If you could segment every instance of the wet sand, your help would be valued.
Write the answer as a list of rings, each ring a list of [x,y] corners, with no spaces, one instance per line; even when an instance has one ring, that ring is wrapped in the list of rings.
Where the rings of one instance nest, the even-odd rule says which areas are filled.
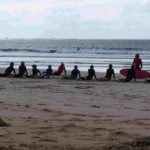
[[[134,149],[141,150],[141,149],[148,150],[149,146],[148,142],[142,147],[138,146],[137,141],[150,136],[150,93],[149,91],[150,83],[144,83],[139,80],[137,82],[125,83],[114,81],[106,82],[108,81],[83,81],[63,80],[58,77],[51,79],[36,79],[0,78],[0,118],[11,125],[10,127],[0,127],[0,149],[7,150],[60,150],[106,150],[110,149],[115,150],[130,150]],[[100,77],[100,74],[96,75]]]

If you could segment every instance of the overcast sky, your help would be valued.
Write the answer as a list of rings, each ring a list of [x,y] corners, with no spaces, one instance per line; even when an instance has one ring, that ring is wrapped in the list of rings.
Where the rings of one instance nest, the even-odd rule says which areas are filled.
[[[140,39],[150,39],[150,0],[0,0],[0,38],[58,38],[72,38],[105,39],[119,38]]]

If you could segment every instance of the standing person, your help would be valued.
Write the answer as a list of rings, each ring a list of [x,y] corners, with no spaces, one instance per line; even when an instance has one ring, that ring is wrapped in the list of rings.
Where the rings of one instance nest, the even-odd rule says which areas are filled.
[[[15,77],[23,77],[24,75],[28,76],[28,74],[25,63],[23,62],[22,61],[19,67],[19,72],[16,76],[15,74]]]
[[[105,78],[108,80],[111,80],[113,74],[114,81],[115,79],[115,75],[113,67],[112,69],[112,64],[109,64],[109,68],[107,69]]]
[[[93,78],[93,77],[97,80],[94,68],[93,64],[92,66],[91,64],[90,69],[88,69],[88,76],[84,79],[88,80],[92,80]]]
[[[51,75],[53,75],[53,71],[51,65],[49,65],[47,69],[43,74],[42,77],[45,78],[50,78]]]
[[[5,73],[1,74],[0,75],[2,77],[6,77],[10,76],[13,71],[15,76],[16,74],[16,72],[14,68],[14,62],[11,62],[9,67],[7,69],[6,67]]]
[[[134,69],[138,69],[138,70],[142,69],[143,63],[142,65],[142,60],[140,58],[139,54],[136,54],[134,60],[133,61]]]
[[[55,77],[56,76],[60,75],[64,72],[66,76],[66,71],[64,63],[62,62],[59,67],[57,71],[55,72],[54,73]]]

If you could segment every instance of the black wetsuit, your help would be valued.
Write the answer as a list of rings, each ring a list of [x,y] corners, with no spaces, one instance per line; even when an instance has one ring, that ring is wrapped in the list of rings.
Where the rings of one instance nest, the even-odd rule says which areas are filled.
[[[125,82],[130,82],[133,78],[135,80],[136,79],[135,74],[135,69],[129,69],[128,72],[127,76],[125,80]]]
[[[13,70],[15,75],[16,74],[15,69],[11,66],[9,66],[5,71],[5,73],[4,74],[0,74],[1,77],[5,77],[9,76],[12,72]]]
[[[25,73],[28,74],[27,71],[26,66],[19,66],[19,73],[14,77],[23,77],[23,76]]]
[[[88,72],[88,77],[87,75],[86,80],[92,80],[93,76],[96,78],[95,71],[94,69],[89,69]]]
[[[115,69],[107,69],[106,76],[105,77],[109,80],[111,80],[113,74],[114,75],[115,75],[114,70]]]

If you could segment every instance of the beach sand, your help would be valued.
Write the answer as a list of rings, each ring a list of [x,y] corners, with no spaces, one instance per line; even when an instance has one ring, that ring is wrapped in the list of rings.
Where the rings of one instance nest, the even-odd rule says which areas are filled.
[[[17,78],[0,78],[0,118],[11,125],[8,127],[0,127],[0,149],[5,150],[82,150],[110,150],[108,149],[117,150],[146,150],[150,149],[150,102],[150,94],[149,90],[150,84],[139,80],[136,82],[126,83],[114,81],[83,81],[63,80],[58,77],[51,79],[29,79],[25,78],[21,79]],[[101,76],[103,74],[98,73],[97,76]]]

